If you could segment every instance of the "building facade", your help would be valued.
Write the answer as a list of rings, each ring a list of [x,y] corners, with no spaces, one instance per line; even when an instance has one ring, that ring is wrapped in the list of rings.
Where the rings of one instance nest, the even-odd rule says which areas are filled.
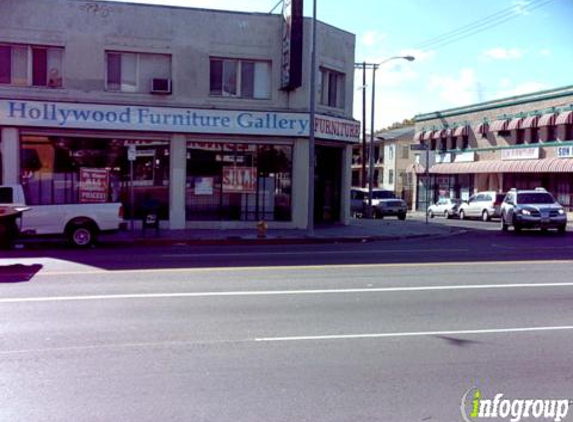
[[[163,228],[253,228],[253,222],[264,219],[273,227],[300,228],[307,227],[309,170],[311,22],[294,9],[285,9],[282,14],[263,14],[99,1],[43,0],[3,0],[0,4],[0,183],[24,185],[30,205],[106,201],[122,201],[128,218],[139,219],[148,207],[156,207]],[[360,124],[352,119],[353,84],[355,36],[319,21],[317,29],[317,102],[316,106],[315,221],[348,222],[351,153],[352,145],[358,142]],[[302,2],[289,2],[300,8]]]
[[[413,195],[413,177],[409,169],[411,165],[411,158],[412,152],[409,147],[413,142],[414,129],[413,125],[401,128],[379,132],[377,138],[383,146],[383,176],[380,186],[387,190],[393,191],[397,197],[404,199],[411,207]]]
[[[559,202],[569,210],[573,210],[573,86],[550,90],[415,116],[415,141],[429,147],[429,182],[425,176],[426,163],[423,151],[410,169],[417,174],[416,207],[422,210],[426,208],[426,188],[430,203],[443,196],[466,199],[476,191],[490,190],[504,192],[512,188],[530,188],[543,187],[552,192]]]

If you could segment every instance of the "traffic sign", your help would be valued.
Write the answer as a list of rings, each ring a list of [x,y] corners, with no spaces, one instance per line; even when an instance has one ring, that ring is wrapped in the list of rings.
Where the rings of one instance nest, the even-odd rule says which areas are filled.
[[[131,161],[135,161],[136,159],[136,146],[134,145],[129,145],[128,150],[128,160]]]

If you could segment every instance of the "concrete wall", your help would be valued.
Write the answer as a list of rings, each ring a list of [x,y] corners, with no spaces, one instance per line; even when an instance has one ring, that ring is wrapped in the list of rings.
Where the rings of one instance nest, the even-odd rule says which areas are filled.
[[[282,49],[282,15],[274,14],[233,12],[163,6],[109,2],[92,2],[61,0],[1,0],[0,5],[0,42],[59,46],[65,48],[63,67],[63,89],[34,89],[0,86],[0,95],[32,95],[36,99],[47,99],[65,101],[87,101],[111,103],[133,103],[144,102],[150,105],[163,105],[235,109],[309,111],[311,24],[309,18],[304,21],[303,86],[291,92],[280,90],[280,73]],[[170,54],[172,58],[173,95],[154,95],[147,93],[105,92],[106,67],[105,52],[110,50]],[[272,62],[271,98],[267,100],[214,97],[209,95],[209,60],[211,56],[234,58],[268,60]],[[317,111],[342,117],[352,117],[355,35],[319,22],[317,33],[317,65],[345,73],[345,107],[341,109],[318,106]]]

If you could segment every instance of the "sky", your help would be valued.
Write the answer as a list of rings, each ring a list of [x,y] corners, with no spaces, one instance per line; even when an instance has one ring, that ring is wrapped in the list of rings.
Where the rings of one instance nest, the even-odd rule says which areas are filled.
[[[393,59],[381,65],[376,73],[375,98],[375,130],[381,129],[419,114],[443,110],[527,93],[573,85],[573,0],[353,0],[316,0],[318,20],[355,34],[356,38],[355,62],[379,63],[392,57],[410,55],[416,57],[412,63],[401,59]],[[269,13],[277,4],[279,0],[131,0],[132,3],[147,3],[216,9]],[[362,112],[362,70],[357,70],[355,76],[354,117],[361,122]],[[370,129],[371,73],[367,73],[367,128]],[[304,14],[311,18],[313,1],[304,0]],[[274,13],[282,11],[279,5]]]

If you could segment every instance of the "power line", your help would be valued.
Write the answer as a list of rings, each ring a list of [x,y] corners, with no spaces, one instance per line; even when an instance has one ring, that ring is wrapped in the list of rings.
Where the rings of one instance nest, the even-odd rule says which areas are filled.
[[[500,25],[508,21],[523,15],[515,12],[515,6],[509,8],[505,9],[466,25],[432,38],[416,45],[415,48],[421,48],[425,51],[432,49],[438,49],[452,43]],[[534,0],[523,7],[523,12],[530,12],[545,6],[555,0]]]
[[[277,8],[282,2],[283,4],[283,0],[279,0],[277,4],[270,10],[269,14],[272,14]]]

